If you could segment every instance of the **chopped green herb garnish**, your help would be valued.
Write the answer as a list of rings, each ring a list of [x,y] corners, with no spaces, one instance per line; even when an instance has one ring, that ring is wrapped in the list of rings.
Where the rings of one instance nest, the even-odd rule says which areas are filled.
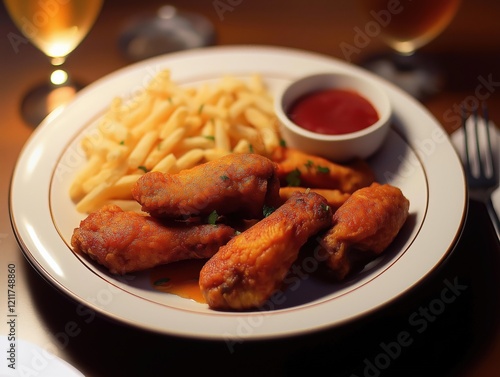
[[[249,151],[250,153],[254,153],[254,149],[252,144],[249,144]]]
[[[208,217],[208,224],[215,225],[216,225],[216,222],[219,216],[217,212],[215,210],[211,212]]]
[[[328,211],[329,211],[330,207],[328,204],[322,204],[321,206],[325,212]]]
[[[308,160],[304,165],[308,168],[311,168],[314,164],[312,160]]]
[[[279,143],[281,147],[286,147],[286,141],[283,139],[281,139]]]
[[[120,144],[121,145],[125,145],[125,141],[124,140],[120,141],[119,145]]]
[[[164,278],[162,278],[155,281],[154,284],[155,286],[159,286],[163,285],[171,280],[169,279],[171,278],[166,277]]]
[[[330,171],[331,170],[327,167],[319,166],[319,164],[317,167],[317,171],[320,173],[329,173]]]
[[[226,181],[230,179],[227,175],[223,175],[219,177],[224,181]]]
[[[144,166],[142,165],[137,167],[139,168],[137,169],[142,170],[146,173],[148,172],[148,169]]]
[[[198,114],[201,114],[203,110],[204,106],[204,104],[201,104],[198,110]]]
[[[263,213],[264,217],[267,217],[272,214],[275,210],[275,208],[270,206],[264,205],[263,208]]]
[[[299,169],[297,168],[286,175],[286,182],[287,182],[289,186],[293,186],[294,187],[300,186],[301,183],[300,178],[301,173]]]
[[[206,139],[210,140],[215,141],[215,136],[211,135],[207,135],[203,137],[207,138]]]

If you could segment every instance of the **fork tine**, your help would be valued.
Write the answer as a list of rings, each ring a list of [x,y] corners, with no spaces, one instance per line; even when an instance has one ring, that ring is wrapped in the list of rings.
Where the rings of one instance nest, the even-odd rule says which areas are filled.
[[[469,142],[466,124],[467,124],[467,115],[464,106],[462,106],[462,126],[464,137],[464,148],[465,156],[466,172],[468,177],[472,173],[469,173],[473,170],[471,168],[469,148]]]
[[[483,102],[483,114],[484,122],[486,127],[487,147],[487,155],[489,158],[490,165],[491,167],[492,175],[494,178],[498,178],[498,169],[492,145],[491,137],[490,133],[489,118],[488,108],[485,102]]]
[[[479,105],[475,106],[474,105],[473,113],[474,121],[474,125],[475,143],[477,159],[479,172],[478,172],[480,177],[486,176],[485,175],[485,161],[481,153],[480,141],[479,128],[479,122],[478,109]]]

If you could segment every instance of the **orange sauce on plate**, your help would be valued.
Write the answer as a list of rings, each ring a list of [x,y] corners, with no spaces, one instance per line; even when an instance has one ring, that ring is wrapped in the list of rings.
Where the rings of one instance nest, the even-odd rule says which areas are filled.
[[[151,270],[150,277],[150,282],[153,288],[162,292],[173,294],[202,303],[206,303],[198,284],[200,271],[207,260],[185,260],[157,267]]]

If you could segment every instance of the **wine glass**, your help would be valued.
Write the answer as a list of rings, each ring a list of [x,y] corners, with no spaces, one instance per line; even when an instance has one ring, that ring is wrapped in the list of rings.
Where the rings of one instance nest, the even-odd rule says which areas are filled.
[[[377,23],[380,31],[379,36],[393,51],[393,53],[374,57],[365,61],[362,65],[398,85],[417,98],[421,99],[438,91],[443,86],[443,77],[437,66],[431,61],[418,54],[418,49],[427,44],[435,38],[447,27],[454,17],[459,7],[461,0],[409,0],[396,2],[389,0],[362,0],[363,11],[369,18],[368,22]]]
[[[23,35],[28,39],[49,58],[54,70],[47,81],[29,91],[24,98],[21,105],[21,114],[26,122],[35,127],[54,109],[68,102],[83,85],[72,81],[71,77],[62,67],[67,57],[80,43],[93,25],[102,7],[103,0],[76,0],[54,1],[26,0],[4,0],[4,4],[11,17]]]
[[[131,21],[125,28],[119,39],[119,47],[126,57],[133,61],[141,60],[162,54],[183,50],[202,47],[210,45],[215,42],[215,30],[211,22],[202,15],[178,9],[171,5],[163,5],[153,14],[146,14]]]

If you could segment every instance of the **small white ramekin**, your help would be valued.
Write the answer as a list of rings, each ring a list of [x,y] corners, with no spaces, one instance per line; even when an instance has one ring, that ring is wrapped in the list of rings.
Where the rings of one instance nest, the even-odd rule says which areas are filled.
[[[383,143],[389,129],[392,111],[389,98],[383,89],[373,80],[352,74],[331,72],[333,73],[320,73],[303,77],[285,86],[277,95],[275,99],[275,111],[279,122],[281,134],[287,146],[299,149],[307,153],[314,154],[338,162],[344,162],[356,158],[366,158],[372,155]],[[366,128],[352,133],[337,135],[330,135],[317,133],[304,129],[290,120],[287,114],[288,110],[296,100],[305,95],[316,91],[333,88],[351,90],[366,98],[375,108],[379,117],[377,122]]]

